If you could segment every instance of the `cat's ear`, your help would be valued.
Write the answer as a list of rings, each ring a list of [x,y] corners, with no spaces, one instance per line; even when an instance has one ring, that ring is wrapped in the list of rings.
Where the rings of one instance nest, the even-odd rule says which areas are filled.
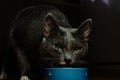
[[[51,35],[56,34],[54,33],[58,30],[58,26],[57,23],[52,15],[48,15],[45,20],[43,29],[43,33],[44,37],[47,37]]]
[[[88,42],[89,36],[91,31],[92,25],[92,19],[88,19],[84,21],[79,27],[77,31],[77,33],[83,41]]]

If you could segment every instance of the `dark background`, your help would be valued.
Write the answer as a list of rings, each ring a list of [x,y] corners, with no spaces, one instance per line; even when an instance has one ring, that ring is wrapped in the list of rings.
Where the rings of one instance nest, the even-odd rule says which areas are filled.
[[[113,74],[118,75],[120,72],[120,30],[120,0],[8,0],[10,1],[3,0],[5,1],[0,1],[0,71],[3,64],[3,61],[7,52],[8,47],[7,46],[8,42],[8,38],[9,26],[11,22],[15,17],[20,10],[26,7],[36,5],[44,4],[53,5],[59,8],[65,14],[68,19],[70,23],[73,27],[78,27],[82,21],[83,23],[83,21],[88,18],[92,18],[93,22],[92,32],[91,37],[89,44],[89,56],[90,72],[95,72],[102,73],[110,74],[114,75]]]

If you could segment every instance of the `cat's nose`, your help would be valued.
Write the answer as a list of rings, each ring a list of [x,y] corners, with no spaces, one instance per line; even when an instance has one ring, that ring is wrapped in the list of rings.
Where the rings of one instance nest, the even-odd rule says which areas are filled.
[[[66,64],[70,64],[72,60],[70,59],[64,59],[64,60]]]

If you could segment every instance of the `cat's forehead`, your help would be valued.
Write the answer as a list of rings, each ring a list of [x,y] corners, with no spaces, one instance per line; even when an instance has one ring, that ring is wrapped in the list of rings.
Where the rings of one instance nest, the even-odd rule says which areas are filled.
[[[59,26],[59,29],[64,32],[73,33],[77,31],[77,29],[75,28],[67,28]]]
[[[69,28],[59,27],[60,30],[65,33],[65,35],[63,35],[64,39],[69,42],[72,41],[74,41],[75,40],[72,34],[73,33],[77,31],[77,29]]]

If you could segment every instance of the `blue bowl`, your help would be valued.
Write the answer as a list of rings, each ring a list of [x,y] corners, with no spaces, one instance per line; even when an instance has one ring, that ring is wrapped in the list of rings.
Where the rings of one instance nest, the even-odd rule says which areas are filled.
[[[47,79],[50,80],[88,80],[87,74],[88,70],[88,68],[47,68],[46,71]]]

